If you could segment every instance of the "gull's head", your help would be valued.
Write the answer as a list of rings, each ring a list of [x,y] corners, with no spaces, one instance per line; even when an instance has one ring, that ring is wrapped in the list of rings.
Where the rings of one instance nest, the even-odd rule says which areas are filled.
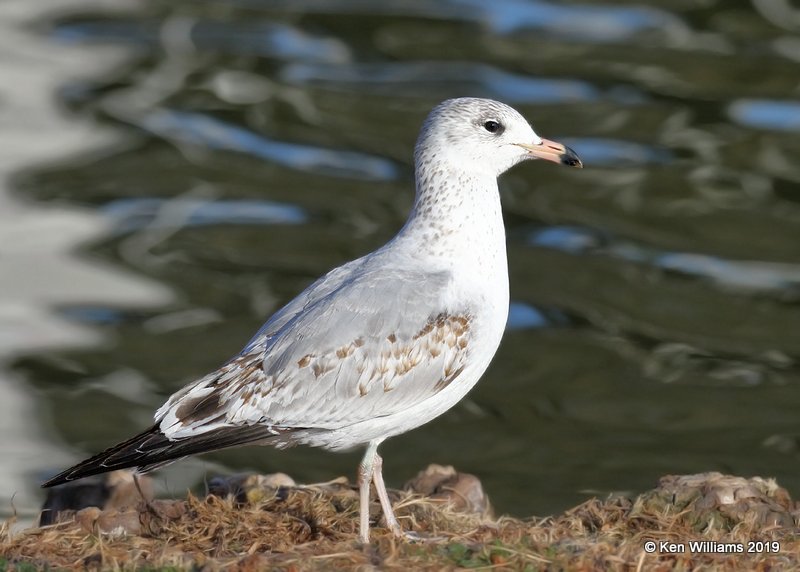
[[[582,164],[575,152],[562,144],[542,138],[536,134],[530,125],[520,113],[505,104],[493,100],[474,98],[459,98],[444,101],[432,110],[424,124],[417,142],[415,156],[418,166],[427,162],[444,162],[466,171],[492,174],[498,176],[519,162],[529,159],[541,159],[580,168]]]

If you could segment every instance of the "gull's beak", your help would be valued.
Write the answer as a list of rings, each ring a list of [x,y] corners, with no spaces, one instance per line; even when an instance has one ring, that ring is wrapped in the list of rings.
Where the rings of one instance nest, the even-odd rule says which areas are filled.
[[[524,144],[518,143],[517,145],[528,151],[529,155],[534,158],[541,159],[579,168],[584,167],[581,161],[573,150],[560,143],[546,139],[542,139],[540,144]]]

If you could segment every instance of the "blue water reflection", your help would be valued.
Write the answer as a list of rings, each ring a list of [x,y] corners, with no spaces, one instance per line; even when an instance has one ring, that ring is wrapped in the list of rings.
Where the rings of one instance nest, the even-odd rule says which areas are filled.
[[[167,206],[180,204],[181,217],[175,224],[184,227],[224,224],[249,225],[274,224],[300,224],[307,221],[307,216],[304,210],[297,206],[277,203],[263,200],[224,200],[208,201],[189,199],[126,198],[110,202],[102,207],[102,211],[114,220],[114,230],[119,233],[128,233],[150,225],[162,214]],[[166,221],[160,220],[159,224],[163,225]]]
[[[673,155],[668,149],[620,140],[603,138],[565,138],[564,142],[578,153],[585,165],[599,166],[604,165],[613,165],[618,167],[627,164],[652,164],[667,163],[673,159]]]
[[[86,323],[100,325],[111,325],[123,322],[125,317],[124,312],[117,308],[81,305],[62,308],[59,312],[62,316],[70,320]]]
[[[294,85],[323,85],[329,89],[339,86],[357,90],[361,93],[367,91],[375,93],[396,94],[398,89],[405,90],[408,94],[418,96],[422,88],[434,85],[448,88],[451,92],[455,85],[461,84],[464,93],[481,93],[511,102],[544,103],[597,100],[601,93],[588,82],[566,79],[548,79],[510,73],[491,66],[470,63],[434,62],[415,63],[368,63],[333,66],[308,64],[291,64],[280,71],[280,79]]]
[[[309,14],[378,15],[400,15],[439,20],[475,22],[490,29],[494,34],[508,34],[525,30],[545,30],[552,34],[568,37],[571,41],[605,43],[627,40],[634,36],[650,32],[683,37],[688,31],[686,24],[675,15],[653,7],[609,5],[569,4],[531,0],[456,0],[433,2],[422,0],[389,0],[382,2],[358,0],[298,0],[271,2],[263,0],[233,0],[232,4],[251,9]]]
[[[291,168],[333,176],[371,180],[392,180],[398,176],[398,168],[390,160],[357,152],[326,149],[299,144],[277,141],[205,114],[163,109],[154,111],[132,121],[141,127],[164,138],[208,147],[214,149],[241,152]]]
[[[800,101],[786,101],[751,99],[740,99],[730,104],[728,112],[733,120],[745,126],[766,129],[784,131],[800,131]]]
[[[184,41],[193,49],[221,54],[252,55],[282,59],[328,62],[342,62],[351,59],[350,49],[342,42],[335,39],[312,36],[288,25],[272,23],[238,23],[204,20],[187,20],[183,22]],[[67,43],[106,42],[121,43],[153,48],[160,46],[164,40],[164,23],[156,20],[129,21],[101,20],[64,23],[56,26],[53,31],[54,39]],[[175,43],[176,37],[172,34],[169,41]]]
[[[721,286],[742,291],[764,291],[784,292],[788,289],[800,287],[800,265],[752,260],[731,260],[703,254],[665,251],[608,235],[589,228],[569,226],[556,226],[535,230],[529,236],[528,243],[536,246],[550,248],[576,255],[589,254],[605,255],[632,262],[646,264],[687,275],[705,278]]]
[[[559,326],[563,326],[569,324],[569,318],[561,311],[553,307],[542,308],[520,301],[511,301],[509,308],[509,314],[506,326],[506,330],[526,330]]]
[[[521,329],[541,328],[548,325],[548,320],[540,310],[530,305],[519,302],[510,302],[509,313],[506,328],[510,330]]]
[[[682,21],[673,15],[655,8],[640,6],[600,6],[585,4],[564,4],[526,0],[505,0],[491,3],[478,0],[461,0],[454,3],[460,8],[467,6],[479,13],[481,20],[488,23],[495,32],[508,33],[528,29],[543,29],[578,42],[611,42],[624,40],[636,34],[651,31],[665,32],[670,31],[684,32],[686,28]]]

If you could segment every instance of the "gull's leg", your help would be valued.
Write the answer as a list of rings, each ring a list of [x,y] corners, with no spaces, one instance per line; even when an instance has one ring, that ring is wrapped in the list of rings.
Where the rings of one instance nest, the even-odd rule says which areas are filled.
[[[358,473],[358,478],[360,501],[360,516],[359,537],[361,542],[365,544],[369,542],[369,500],[370,486],[373,476],[374,468],[378,445],[380,444],[381,440],[374,440],[369,443],[364,456],[359,466]]]
[[[413,531],[403,531],[400,526],[395,515],[387,492],[382,474],[383,459],[376,452],[373,464],[373,480],[380,502],[383,511],[387,526],[391,530],[395,537],[402,538],[408,541],[433,541],[437,542],[442,539],[438,537],[425,537]]]
[[[376,452],[373,462],[373,478],[375,487],[377,492],[387,525],[394,535],[398,537],[403,537],[403,533],[399,524],[394,514],[392,506],[387,492],[382,474],[383,459]]]

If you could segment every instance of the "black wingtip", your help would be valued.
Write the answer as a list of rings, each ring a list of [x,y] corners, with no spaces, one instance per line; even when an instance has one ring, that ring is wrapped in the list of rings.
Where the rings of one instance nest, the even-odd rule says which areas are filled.
[[[291,432],[291,429],[276,429],[271,426],[259,425],[229,426],[178,440],[171,440],[162,433],[158,424],[148,430],[126,441],[108,449],[54,476],[41,485],[44,489],[86,477],[115,470],[135,467],[140,472],[145,473],[187,456],[253,443],[265,444],[266,440],[277,439]]]
[[[63,471],[41,484],[41,488],[48,488],[86,477],[125,468],[138,467],[150,464],[147,460],[147,454],[141,450],[143,444],[155,442],[159,443],[168,442],[159,429],[157,424],[149,429],[126,441],[112,447]]]

